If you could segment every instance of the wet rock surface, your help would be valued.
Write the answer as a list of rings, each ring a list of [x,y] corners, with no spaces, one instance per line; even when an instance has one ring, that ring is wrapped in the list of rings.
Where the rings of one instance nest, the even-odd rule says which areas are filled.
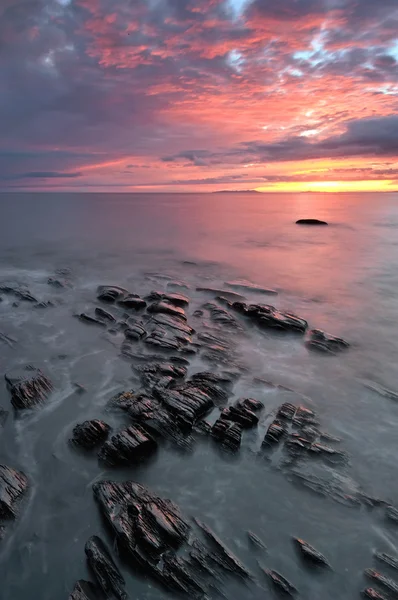
[[[298,593],[297,590],[287,579],[277,572],[273,570],[263,568],[264,573],[268,576],[273,585],[278,591],[288,595],[293,596]]]
[[[106,440],[110,431],[110,426],[103,421],[99,420],[89,420],[91,421],[86,421],[81,424],[76,425],[73,430],[73,435],[71,439],[71,444],[87,449],[92,449],[99,445]]]
[[[345,350],[349,348],[350,344],[341,338],[335,337],[328,334],[320,330],[312,330],[309,334],[309,338],[306,344],[309,349],[321,352],[328,353],[336,353]]]
[[[12,519],[16,517],[18,508],[19,501],[26,492],[28,485],[28,479],[24,474],[5,465],[0,465],[0,523],[4,520]]]
[[[127,596],[125,589],[125,581],[119,570],[113,560],[107,548],[102,540],[97,536],[92,536],[87,542],[85,546],[85,551],[89,565],[94,574],[99,585],[107,597],[116,598],[119,600],[126,600]]]
[[[368,569],[365,571],[365,575],[376,582],[382,587],[387,590],[395,596],[398,596],[398,582],[385,575],[374,569]]]
[[[156,441],[146,432],[142,430],[139,426],[131,426],[115,434],[104,444],[99,453],[99,459],[109,465],[123,465],[134,464],[148,457],[156,451],[157,445]]]
[[[254,323],[261,328],[270,329],[278,331],[284,331],[294,333],[304,333],[307,329],[308,325],[307,321],[293,314],[280,311],[273,306],[261,304],[254,304],[248,305],[242,302],[236,302],[231,304],[231,308],[238,313],[247,317]]]
[[[32,408],[44,402],[52,390],[52,383],[40,370],[34,367],[27,365],[27,366],[16,369],[5,374],[5,379],[11,395],[11,401],[14,408],[19,409]]]
[[[102,301],[109,303],[113,303],[124,298],[129,292],[123,288],[116,286],[99,286],[97,290],[97,298]]]
[[[374,600],[386,600],[386,597],[384,596],[373,588],[369,588],[364,589],[362,593],[363,596]]]
[[[69,600],[99,600],[99,596],[100,592],[97,587],[92,584],[91,582],[83,580],[77,581],[73,590],[69,597]]]
[[[318,551],[312,546],[305,541],[300,538],[293,538],[296,545],[305,559],[315,564],[329,567],[330,566],[326,558]]]

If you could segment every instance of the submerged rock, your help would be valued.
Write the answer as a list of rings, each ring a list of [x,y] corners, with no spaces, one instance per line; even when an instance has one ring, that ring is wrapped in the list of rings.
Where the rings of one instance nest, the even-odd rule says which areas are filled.
[[[111,323],[115,323],[116,319],[112,314],[100,307],[96,307],[98,308],[95,308],[95,315],[101,319],[108,321]]]
[[[16,518],[18,502],[26,491],[28,486],[28,481],[26,476],[22,473],[4,465],[0,465],[0,519]]]
[[[4,426],[5,423],[7,419],[9,413],[6,411],[0,408],[0,426]]]
[[[308,325],[307,321],[293,314],[281,312],[273,306],[269,305],[257,304],[247,305],[242,302],[238,302],[231,305],[235,311],[246,316],[260,327],[276,330],[303,333],[307,330]]]
[[[128,294],[122,298],[117,300],[117,303],[127,309],[131,309],[137,311],[142,310],[147,307],[147,303],[141,298],[135,294]]]
[[[365,575],[375,581],[381,586],[385,588],[395,595],[398,595],[398,582],[386,576],[379,572],[374,569],[365,569]]]
[[[119,570],[113,560],[103,541],[97,536],[92,536],[87,542],[85,546],[85,552],[90,566],[102,590],[107,597],[115,597],[119,600],[126,600],[127,596],[125,589],[125,581]]]
[[[157,443],[148,433],[143,431],[139,426],[131,426],[113,435],[102,447],[98,455],[101,460],[110,465],[115,465],[134,464],[154,453],[157,447]]]
[[[182,294],[176,293],[168,293],[152,291],[146,299],[152,302],[164,302],[178,306],[183,308],[189,306],[190,299],[186,296]]]
[[[297,593],[297,589],[285,578],[277,572],[273,570],[262,568],[263,572],[270,578],[274,586],[280,591],[284,593],[289,595],[293,595]]]
[[[255,284],[245,281],[234,281],[232,282],[226,282],[225,285],[233,289],[248,291],[252,293],[259,293],[271,295],[278,295],[278,292],[275,290],[267,288],[264,288]]]
[[[302,539],[298,538],[293,538],[293,539],[297,545],[301,552],[304,557],[314,563],[325,566],[330,566],[326,558],[318,551],[312,546]]]
[[[329,224],[328,223],[324,221],[316,219],[300,219],[296,221],[296,224],[303,225],[313,225],[317,226],[321,225],[325,226]]]
[[[171,315],[180,319],[181,320],[186,321],[186,317],[184,309],[178,306],[168,303],[164,301],[160,301],[152,304],[147,309],[148,313],[161,313]]]
[[[267,550],[267,548],[263,541],[253,532],[248,530],[247,534],[250,542],[256,547],[262,550]]]
[[[381,594],[372,588],[368,588],[364,589],[362,593],[366,598],[369,598],[373,600],[387,600],[386,597]]]
[[[397,524],[398,524],[398,509],[392,506],[387,506],[386,511],[386,517],[391,521]]]
[[[11,402],[15,409],[20,409],[31,408],[40,404],[47,398],[53,387],[51,382],[40,370],[29,365],[14,370],[5,374],[5,379],[11,394]]]
[[[13,295],[20,300],[37,303],[38,301],[27,289],[21,288],[17,285],[0,284],[0,292],[7,294]]]
[[[107,439],[111,427],[103,421],[99,420],[88,420],[80,424],[76,425],[73,430],[73,436],[71,440],[72,444],[82,447],[86,449],[91,449],[99,445]]]
[[[220,324],[224,326],[229,327],[236,329],[239,329],[240,327],[237,322],[233,315],[226,310],[212,303],[205,304],[205,309],[209,310],[211,318],[214,322]]]
[[[374,556],[378,560],[397,570],[398,570],[398,556],[393,556],[389,555],[389,554],[376,552]]]
[[[102,327],[106,327],[106,323],[104,321],[91,316],[85,313],[82,313],[77,315],[80,321],[81,321],[88,324],[98,325]]]
[[[262,446],[271,446],[279,443],[283,437],[287,434],[287,429],[285,425],[281,420],[275,419],[269,426],[263,441]]]
[[[62,289],[62,288],[71,287],[70,282],[64,279],[49,277],[47,281],[48,285],[50,285],[55,288]]]
[[[90,582],[83,580],[77,581],[73,590],[70,596],[69,595],[69,600],[98,600],[99,596],[99,589]]]
[[[128,291],[123,288],[116,286],[99,286],[97,289],[97,298],[104,302],[113,303],[119,300],[121,300],[124,296],[128,295]]]
[[[217,554],[224,567],[225,568],[245,578],[250,577],[250,573],[242,563],[227,547],[222,541],[206,524],[195,518],[195,522],[204,533],[214,546]]]
[[[349,348],[350,344],[341,338],[334,337],[318,329],[311,331],[309,339],[306,344],[309,349],[327,353],[336,353]]]

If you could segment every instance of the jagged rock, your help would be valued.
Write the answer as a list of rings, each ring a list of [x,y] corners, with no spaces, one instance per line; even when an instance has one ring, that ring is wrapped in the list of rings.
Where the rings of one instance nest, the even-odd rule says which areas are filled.
[[[251,544],[258,548],[262,550],[267,550],[266,546],[263,542],[254,532],[250,531],[247,532],[249,542],[250,540]]]
[[[103,421],[99,420],[88,420],[80,424],[76,425],[73,430],[73,436],[71,440],[72,444],[82,447],[86,449],[91,449],[99,445],[107,439],[111,427]]]
[[[178,316],[171,315],[162,313],[156,313],[150,318],[154,323],[164,327],[169,328],[187,336],[191,336],[196,331],[191,327]]]
[[[126,338],[126,339],[136,341],[138,341],[142,339],[146,336],[146,331],[142,324],[138,322],[134,323],[129,320],[128,323],[128,327],[124,330],[124,334]]]
[[[285,578],[276,571],[263,568],[264,573],[270,578],[274,586],[280,591],[284,593],[289,595],[293,595],[297,593],[297,589]]]
[[[8,519],[16,517],[18,502],[27,489],[28,485],[27,477],[22,473],[4,465],[0,465],[0,519]]]
[[[287,433],[286,425],[282,421],[275,419],[269,426],[263,441],[262,446],[271,446],[275,444],[279,443],[283,436],[285,436]]]
[[[127,428],[113,435],[102,447],[98,455],[101,460],[110,465],[114,465],[133,464],[154,453],[157,447],[156,441],[146,432],[134,425]]]
[[[69,600],[99,600],[99,589],[90,582],[83,580],[77,581],[73,590],[70,596],[69,595]]]
[[[240,327],[237,322],[233,315],[226,310],[212,303],[209,303],[204,306],[210,313],[211,319],[215,322],[224,326],[229,327],[236,329],[239,329]]]
[[[50,301],[42,301],[35,303],[32,308],[39,309],[54,307],[54,303]]]
[[[186,321],[186,317],[184,309],[169,303],[162,301],[151,304],[147,309],[148,313],[159,313],[168,314],[178,318],[181,320]]]
[[[97,289],[97,298],[104,302],[112,303],[117,301],[123,298],[124,296],[128,295],[128,291],[123,288],[116,286],[99,286]]]
[[[49,277],[47,281],[48,285],[50,285],[54,287],[59,289],[63,288],[70,287],[70,283],[67,280],[50,277]]]
[[[241,444],[242,426],[238,423],[234,423],[220,417],[213,425],[210,432],[213,438],[222,444],[225,449],[231,452],[237,452],[239,449]]]
[[[383,553],[376,552],[374,555],[377,560],[384,563],[397,570],[398,570],[398,557],[396,557]]]
[[[183,378],[187,375],[187,370],[185,366],[174,365],[170,363],[163,362],[161,363],[152,363],[145,365],[134,366],[140,375],[141,379],[145,386],[151,389],[156,385],[159,385],[163,380],[164,384],[167,378],[168,383]],[[167,387],[167,385],[163,385],[163,387]]]
[[[177,293],[168,293],[152,291],[146,299],[152,302],[164,302],[178,306],[183,308],[189,305],[190,300],[187,296]]]
[[[191,376],[190,383],[191,383],[209,395],[213,400],[215,404],[223,404],[227,402],[229,395],[228,391],[232,384],[232,379],[228,376],[207,372],[199,372]]]
[[[345,461],[347,457],[345,453],[320,443],[312,443],[309,447],[309,452],[313,453],[322,457],[338,460]]]
[[[188,382],[179,386],[174,389],[159,390],[159,389],[154,390],[157,397],[169,412],[175,414],[180,424],[185,427],[190,431],[197,420],[203,417],[214,407],[214,403],[212,399],[207,393],[196,387]]]
[[[203,522],[195,518],[195,522],[198,526],[205,534],[212,544],[214,545],[216,554],[222,566],[226,569],[245,578],[250,578],[250,573],[238,558],[233,554],[216,534]]]
[[[373,569],[365,569],[365,575],[375,581],[381,586],[385,588],[395,595],[398,595],[398,583],[394,580],[388,577]]]
[[[125,308],[130,309],[137,311],[141,310],[147,307],[147,303],[141,298],[135,294],[128,294],[128,295],[118,300],[117,299],[117,303]]]
[[[113,560],[107,548],[102,540],[97,536],[92,536],[87,542],[85,546],[85,552],[90,566],[95,575],[99,585],[107,597],[115,597],[120,600],[126,600],[127,596],[125,589],[125,581],[119,570]]]
[[[314,563],[325,566],[330,566],[326,558],[318,551],[312,546],[302,539],[298,538],[293,538],[301,552],[304,557]]]
[[[278,408],[277,415],[276,415],[278,419],[283,418],[292,421],[295,415],[297,407],[294,405],[290,403],[284,403]]]
[[[237,312],[246,316],[260,327],[269,328],[275,330],[294,332],[301,333],[305,333],[308,326],[307,321],[297,316],[290,313],[285,313],[278,310],[273,306],[269,305],[257,304],[247,305],[241,302],[231,304],[232,308]]]
[[[397,524],[398,524],[398,509],[392,506],[387,506],[386,511],[386,517],[393,522]]]
[[[316,329],[317,330],[312,330],[309,334],[309,338],[306,344],[309,349],[316,350],[321,352],[330,353],[335,353],[349,348],[350,344],[341,338],[334,337],[320,330]]]
[[[365,588],[362,593],[364,596],[373,600],[387,600],[385,596],[382,595],[378,592],[372,588]]]
[[[316,219],[299,219],[297,222],[296,220],[296,224],[303,225],[307,225],[324,226],[328,225],[328,223],[324,221]]]
[[[262,402],[252,398],[245,398],[247,399],[239,400],[238,404],[254,412],[261,410],[264,408],[264,404]]]
[[[253,284],[247,281],[234,281],[232,282],[226,282],[225,285],[233,289],[241,290],[246,291],[253,293],[258,293],[270,295],[278,295],[278,292],[275,290],[267,288],[264,288],[255,284]]]
[[[259,420],[256,414],[250,410],[239,405],[235,406],[230,406],[223,410],[221,414],[221,418],[226,420],[233,421],[241,425],[245,429],[253,427],[257,425]]]
[[[52,390],[52,382],[38,369],[29,365],[24,367],[16,369],[5,374],[5,379],[11,394],[11,402],[15,409],[31,408],[43,402]]]
[[[111,323],[115,323],[116,319],[112,314],[100,307],[96,307],[98,308],[95,308],[95,314],[101,319],[102,319]]]
[[[178,340],[174,337],[167,337],[167,333],[160,331],[154,331],[149,334],[145,339],[145,343],[149,345],[154,346],[162,350],[175,351],[180,349],[180,344]]]
[[[103,321],[89,315],[85,313],[80,313],[82,314],[77,315],[80,321],[85,322],[83,323],[98,325],[102,327],[106,327],[106,323]]]
[[[5,284],[0,284],[0,292],[7,294],[13,295],[20,300],[37,303],[37,299],[31,294],[29,290],[24,289],[17,286]]]
[[[293,422],[296,426],[303,427],[309,425],[313,425],[317,423],[316,418],[314,411],[303,406],[299,406],[296,410],[295,414],[293,418]]]

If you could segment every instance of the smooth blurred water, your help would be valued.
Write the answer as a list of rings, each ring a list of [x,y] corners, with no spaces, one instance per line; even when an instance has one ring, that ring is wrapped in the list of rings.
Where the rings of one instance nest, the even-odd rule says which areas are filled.
[[[234,389],[236,397],[256,397],[265,402],[264,423],[283,401],[304,402],[318,413],[323,429],[342,438],[341,447],[351,457],[348,466],[336,468],[318,462],[316,473],[350,491],[359,490],[398,505],[398,483],[396,475],[398,404],[366,387],[366,382],[398,391],[398,194],[228,194],[198,195],[58,194],[0,194],[0,281],[18,281],[40,299],[57,299],[56,307],[40,310],[5,295],[0,305],[0,331],[18,340],[12,347],[0,341],[1,371],[26,362],[43,366],[53,379],[56,390],[45,409],[16,418],[11,414],[0,438],[0,462],[24,470],[32,482],[29,500],[18,520],[0,545],[0,600],[55,599],[67,598],[77,578],[86,577],[84,545],[89,535],[105,532],[92,497],[91,483],[100,477],[137,480],[178,503],[186,514],[201,517],[211,525],[258,577],[263,588],[247,589],[230,582],[227,596],[231,599],[275,597],[257,568],[256,559],[291,579],[306,600],[354,599],[365,585],[363,569],[372,566],[374,549],[398,554],[396,531],[380,509],[350,508],[293,485],[279,468],[256,457],[263,431],[252,435],[236,460],[228,460],[202,440],[189,456],[164,447],[150,464],[125,471],[102,471],[95,458],[72,453],[66,442],[75,423],[101,415],[111,395],[134,384],[131,365],[119,356],[119,340],[74,320],[73,314],[94,307],[97,284],[118,284],[140,294],[166,287],[166,275],[190,285],[190,315],[209,298],[195,290],[196,286],[222,287],[226,281],[238,278],[278,290],[278,297],[247,295],[250,300],[271,303],[305,317],[311,325],[347,339],[353,345],[347,353],[329,357],[308,352],[300,338],[280,337],[251,329],[234,337],[237,364],[246,370]],[[334,571],[314,574],[300,562],[291,541],[292,534],[305,538],[329,558]],[[124,567],[131,599],[167,598],[166,593]],[[58,268],[69,268],[73,287],[56,291],[46,283]],[[247,544],[246,529],[254,530],[267,544],[270,551],[264,557],[255,555]],[[330,227],[298,227],[294,221],[307,217],[325,219]],[[293,389],[295,393],[261,384],[254,378],[262,378]],[[0,407],[10,407],[8,391],[1,382]],[[195,357],[189,372],[210,368]],[[75,393],[76,381],[88,389],[84,396]],[[114,425],[121,420],[106,414]]]

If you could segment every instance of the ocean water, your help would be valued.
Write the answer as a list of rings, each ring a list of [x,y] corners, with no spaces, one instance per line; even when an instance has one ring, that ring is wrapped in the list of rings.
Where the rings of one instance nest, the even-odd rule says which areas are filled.
[[[225,593],[229,600],[277,597],[258,567],[257,560],[288,578],[306,600],[353,600],[369,582],[363,577],[364,568],[375,566],[374,551],[398,554],[397,526],[386,519],[384,508],[346,502],[348,496],[374,497],[398,506],[398,480],[396,476],[398,404],[385,390],[398,391],[398,194],[158,194],[0,194],[0,287],[5,281],[25,287],[40,300],[53,300],[55,306],[41,310],[5,294],[0,305],[0,331],[14,341],[0,340],[1,372],[26,362],[43,368],[54,382],[54,391],[44,408],[20,415],[10,414],[0,437],[0,462],[24,471],[30,479],[30,492],[18,518],[0,544],[0,600],[60,600],[68,597],[77,579],[90,577],[85,564],[84,544],[91,535],[99,534],[113,545],[92,497],[92,483],[102,478],[132,479],[175,501],[187,516],[196,516],[207,522],[254,574],[257,582],[244,587],[232,578],[226,582]],[[244,280],[279,291],[277,297],[243,292],[250,301],[270,303],[304,317],[310,325],[350,341],[349,351],[335,355],[320,355],[308,350],[300,336],[280,336],[245,325],[242,333],[227,334],[235,354],[228,367],[241,372],[230,401],[253,396],[265,404],[259,428],[245,437],[238,457],[226,457],[205,439],[199,439],[188,455],[164,445],[150,463],[123,470],[104,469],[93,456],[73,452],[67,443],[74,425],[88,418],[105,418],[113,427],[121,426],[120,417],[106,412],[107,402],[117,392],[139,386],[131,362],[120,356],[120,338],[79,322],[73,315],[97,307],[96,288],[102,284],[117,284],[143,296],[152,290],[165,290],[175,279],[189,286],[189,322],[197,329],[218,330],[214,323],[195,321],[192,313],[212,298],[196,287],[223,288],[231,280]],[[323,493],[296,483],[278,451],[268,461],[258,454],[263,435],[278,406],[287,400],[316,410],[322,429],[342,440],[336,446],[347,454],[348,461],[341,465],[310,459],[299,464],[295,470],[319,483]],[[122,563],[130,598],[153,600],[174,597]],[[303,537],[326,556],[334,569],[313,572],[298,557],[290,536]],[[217,372],[226,366],[203,361],[200,354],[190,359],[189,374],[205,369]],[[58,269],[68,269],[70,286],[59,290],[46,284]],[[246,531],[252,530],[268,545],[268,553],[256,554],[248,543]],[[325,219],[330,227],[299,227],[294,221],[307,217]],[[0,382],[0,408],[10,409],[10,399],[4,380]],[[76,394],[75,382],[85,387],[86,393]]]

